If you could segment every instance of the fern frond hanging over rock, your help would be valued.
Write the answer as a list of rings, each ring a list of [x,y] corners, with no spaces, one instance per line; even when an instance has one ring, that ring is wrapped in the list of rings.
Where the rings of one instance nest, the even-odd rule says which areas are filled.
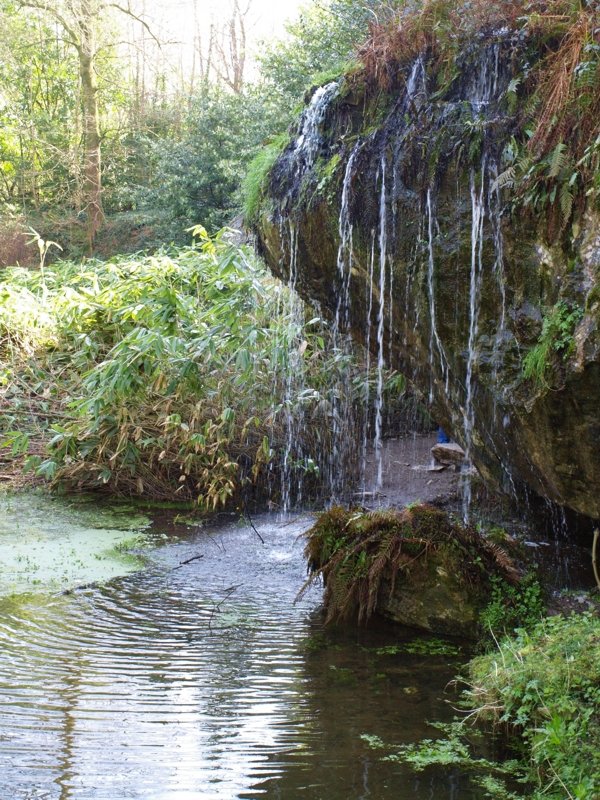
[[[444,622],[444,616],[452,628],[451,616],[456,610],[464,619],[464,626],[459,622],[457,633],[464,634],[476,623],[477,609],[484,599],[485,587],[491,575],[498,575],[512,583],[519,582],[519,572],[511,557],[500,547],[487,540],[472,528],[455,524],[446,513],[429,505],[418,505],[401,510],[389,509],[364,513],[335,507],[321,515],[307,535],[306,553],[310,575],[305,588],[322,576],[325,587],[326,621],[355,619],[364,624],[376,611],[406,621],[397,609],[390,615],[390,609],[398,605],[398,589],[407,606],[411,606],[412,624],[437,632],[449,632]],[[450,608],[426,608],[432,587]],[[404,596],[409,584],[414,597]]]

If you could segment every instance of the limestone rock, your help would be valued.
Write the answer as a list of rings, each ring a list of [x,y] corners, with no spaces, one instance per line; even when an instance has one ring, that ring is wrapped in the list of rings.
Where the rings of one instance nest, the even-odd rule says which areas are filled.
[[[450,443],[438,443],[432,447],[431,451],[432,455],[436,462],[442,465],[459,467],[465,461],[465,452],[461,446],[456,443],[448,442]]]
[[[407,67],[385,94],[356,75],[320,93],[321,107],[305,114],[297,135],[272,168],[265,197],[256,222],[257,245],[273,272],[286,279],[293,263],[295,284],[302,296],[319,302],[324,314],[349,320],[350,333],[363,345],[368,341],[376,356],[378,337],[385,342],[385,357],[390,367],[403,373],[431,403],[431,415],[444,429],[453,430],[485,481],[512,495],[519,487],[532,489],[545,499],[600,520],[600,257],[600,219],[592,209],[578,215],[569,233],[550,246],[547,241],[547,218],[511,213],[510,187],[497,192],[494,179],[505,167],[501,155],[523,122],[506,105],[510,81],[523,72],[534,55],[518,37],[502,33],[478,39],[463,55],[450,84],[438,74],[435,60],[424,54]],[[541,378],[525,378],[524,357],[540,343],[547,316],[560,307],[579,311],[561,346],[547,348]],[[351,247],[340,246],[340,229],[352,230]],[[476,153],[472,154],[474,128],[481,134]],[[385,285],[385,297],[379,300],[379,285]]]

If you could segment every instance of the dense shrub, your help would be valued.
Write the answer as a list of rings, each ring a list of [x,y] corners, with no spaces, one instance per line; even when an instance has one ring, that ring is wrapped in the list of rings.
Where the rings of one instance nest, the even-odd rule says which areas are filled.
[[[274,501],[279,501],[281,470],[290,480],[304,478],[304,499],[327,489],[331,403],[339,371],[348,367],[348,357],[327,349],[326,331],[319,317],[310,317],[292,292],[270,277],[248,252],[228,242],[226,231],[211,238],[200,228],[200,245],[148,256],[117,257],[109,261],[59,262],[41,271],[8,270],[0,287],[0,343],[4,445],[27,452],[27,437],[50,441],[50,457],[41,460],[39,444],[28,464],[45,477],[85,488],[105,486],[114,491],[163,498],[195,499],[210,508],[240,499],[244,488],[266,493],[271,483]],[[352,379],[344,386],[351,399]]]

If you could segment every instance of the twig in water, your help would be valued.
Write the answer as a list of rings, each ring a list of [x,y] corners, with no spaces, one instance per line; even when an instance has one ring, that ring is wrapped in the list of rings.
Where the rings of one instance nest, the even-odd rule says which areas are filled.
[[[199,554],[194,556],[193,556],[183,561],[178,565],[174,567],[172,571],[173,571],[196,560],[198,560],[204,557],[204,554]]]
[[[248,514],[247,509],[244,513],[244,516],[263,545],[265,544],[265,541],[257,529],[252,520],[249,513]]]
[[[225,590],[225,593],[222,599],[216,604],[214,606],[209,617],[208,624],[208,629],[212,631],[212,620],[215,614],[221,612],[221,605],[243,584],[238,584],[232,586]]]

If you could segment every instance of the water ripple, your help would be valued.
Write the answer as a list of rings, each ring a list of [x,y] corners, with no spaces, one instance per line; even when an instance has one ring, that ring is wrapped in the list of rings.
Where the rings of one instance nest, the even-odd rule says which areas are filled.
[[[305,577],[299,534],[307,525],[306,519],[282,526],[269,518],[258,520],[264,547],[252,530],[233,525],[191,534],[187,539],[157,548],[147,569],[67,596],[28,596],[0,607],[0,800],[178,800],[263,797],[312,800],[369,797],[376,800],[401,797],[428,798],[432,787],[419,790],[414,777],[377,764],[359,740],[361,732],[397,733],[394,721],[404,688],[389,677],[373,684],[373,665],[364,654],[357,665],[354,641],[320,655],[306,646],[322,629],[312,615],[320,598],[317,590],[295,605],[294,598]],[[433,694],[417,717],[436,709],[447,672],[433,680]],[[437,785],[435,798],[451,800],[446,778]],[[180,567],[182,562],[200,552],[206,557]],[[364,759],[369,760],[369,776],[365,777]],[[463,787],[462,798],[476,797]]]

